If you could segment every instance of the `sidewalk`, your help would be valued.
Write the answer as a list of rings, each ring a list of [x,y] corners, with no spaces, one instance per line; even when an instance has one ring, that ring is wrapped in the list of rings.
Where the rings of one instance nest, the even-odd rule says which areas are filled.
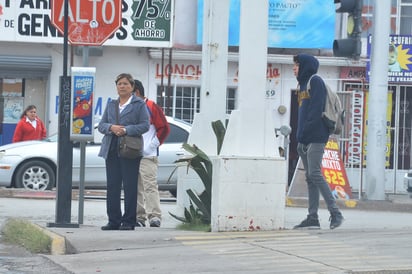
[[[306,208],[305,199],[289,199],[289,204],[285,209],[285,229],[262,232],[230,232],[210,233],[175,230],[177,223],[168,213],[175,210],[175,202],[162,202],[163,219],[161,228],[138,228],[134,231],[101,231],[100,226],[106,224],[105,201],[100,199],[85,199],[84,222],[79,228],[49,228],[46,224],[54,221],[55,203],[51,193],[44,194],[41,200],[38,194],[29,198],[26,193],[7,190],[9,199],[0,188],[0,217],[24,218],[54,234],[57,239],[64,240],[64,255],[47,255],[46,257],[74,273],[151,273],[155,274],[174,273],[334,273],[360,273],[360,271],[387,271],[382,273],[412,273],[412,262],[410,258],[410,248],[412,244],[412,199],[403,194],[390,197],[392,201],[357,201],[356,207],[341,207],[346,220],[341,228],[328,230],[328,212],[324,209],[320,210],[321,231],[297,231],[290,229],[306,216]],[[72,222],[76,222],[78,202],[75,198],[72,202]]]

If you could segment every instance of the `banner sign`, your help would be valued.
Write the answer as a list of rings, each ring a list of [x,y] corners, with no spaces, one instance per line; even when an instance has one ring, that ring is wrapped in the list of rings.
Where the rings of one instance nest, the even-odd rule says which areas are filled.
[[[94,135],[93,102],[93,96],[95,88],[95,79],[96,69],[91,67],[71,67],[71,78],[72,96],[71,113],[70,136],[70,140],[85,141],[94,139]]]
[[[122,0],[122,25],[105,43],[105,45],[114,46],[155,47],[172,47],[174,8],[174,0]],[[52,24],[51,17],[51,1],[17,0],[0,0],[0,41],[15,42],[42,43],[63,44],[63,37]],[[104,6],[113,0],[98,0]],[[75,8],[69,6],[69,11]],[[69,19],[75,20],[74,18],[69,16]]]
[[[412,83],[412,36],[408,35],[390,35],[388,41],[389,47],[388,70],[388,83]],[[370,34],[368,38],[367,51],[368,61],[371,57],[371,49],[372,37]],[[367,63],[367,76],[366,80],[369,82],[370,72],[370,60]]]
[[[333,1],[317,0],[269,0],[268,21],[268,47],[279,48],[311,48],[332,49],[335,34],[335,6]],[[239,46],[240,14],[240,0],[230,0],[229,31],[229,46]],[[203,7],[204,0],[198,0],[197,43],[202,45],[203,33]]]
[[[350,186],[344,166],[342,159],[341,159],[339,150],[338,143],[334,138],[330,138],[327,144],[326,144],[322,161],[322,173],[325,179],[328,183],[333,195],[337,199],[341,199],[346,200],[352,198],[352,194]]]

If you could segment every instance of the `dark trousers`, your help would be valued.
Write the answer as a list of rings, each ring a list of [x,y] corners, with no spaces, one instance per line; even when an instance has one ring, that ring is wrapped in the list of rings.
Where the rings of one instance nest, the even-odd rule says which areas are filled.
[[[106,163],[107,189],[107,194],[106,205],[109,224],[115,226],[119,226],[122,224],[128,226],[135,226],[136,220],[137,196],[137,183],[141,158],[135,159],[127,159],[118,157],[117,153],[109,153]],[[122,185],[123,183],[124,201],[124,213],[122,216],[121,203],[121,193]]]

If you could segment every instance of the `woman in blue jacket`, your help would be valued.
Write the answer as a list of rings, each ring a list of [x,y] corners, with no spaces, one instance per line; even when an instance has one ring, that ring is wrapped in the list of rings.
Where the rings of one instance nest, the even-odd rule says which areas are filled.
[[[130,74],[122,73],[115,80],[118,96],[118,100],[111,100],[108,104],[104,112],[101,120],[98,126],[98,130],[104,135],[99,155],[105,159],[106,166],[107,188],[107,197],[106,202],[108,221],[106,225],[101,227],[102,230],[134,230],[136,222],[137,192],[137,185],[138,175],[141,157],[134,159],[123,158],[119,156],[119,137],[124,135],[137,136],[141,135],[149,130],[149,117],[146,105],[144,101],[133,94],[134,86],[134,79]],[[124,212],[122,215],[121,204],[121,195],[122,183],[124,192]]]

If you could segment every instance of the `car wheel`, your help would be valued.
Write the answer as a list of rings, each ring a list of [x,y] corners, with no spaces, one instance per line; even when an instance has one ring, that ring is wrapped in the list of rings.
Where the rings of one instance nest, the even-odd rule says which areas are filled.
[[[51,190],[55,183],[55,175],[53,170],[47,163],[40,161],[30,161],[25,163],[19,167],[16,173],[15,181],[15,185],[17,188],[21,188],[40,191],[45,190]]]

